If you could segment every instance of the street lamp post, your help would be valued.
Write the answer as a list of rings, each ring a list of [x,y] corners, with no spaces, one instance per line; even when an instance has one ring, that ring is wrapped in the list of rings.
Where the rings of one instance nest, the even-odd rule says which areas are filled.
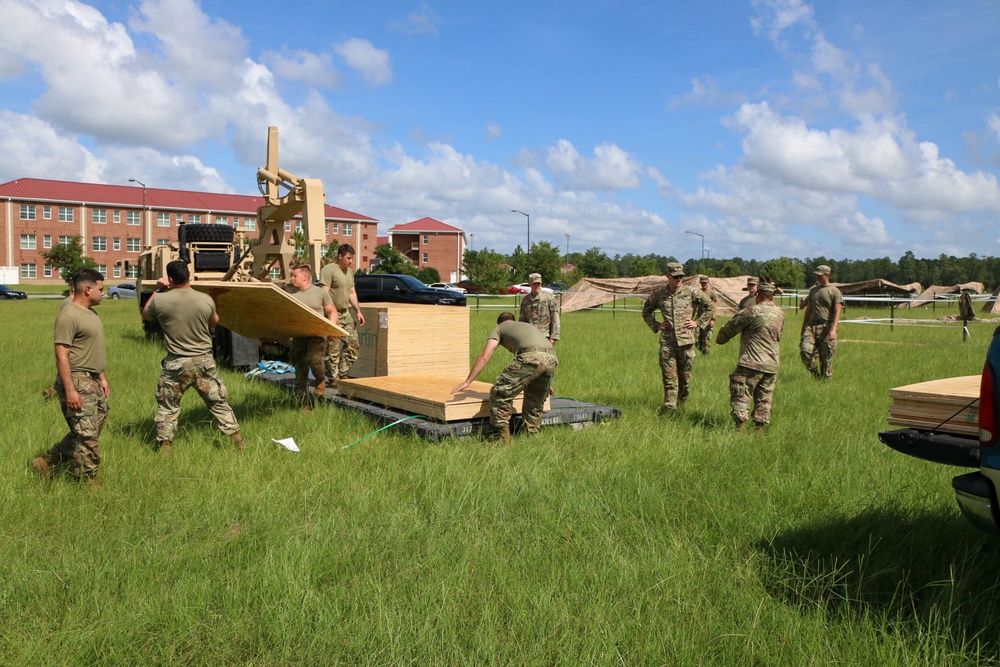
[[[684,232],[690,234],[697,236],[701,238],[701,252],[700,259],[704,259],[705,255],[704,240],[704,235],[696,232],[688,231]]]
[[[527,220],[527,241],[526,264],[526,273],[530,275],[530,215],[521,211],[517,210],[511,210],[511,212],[518,213],[525,216]]]
[[[474,245],[475,233],[470,233],[470,250],[474,251]]]
[[[142,187],[142,210],[140,218],[140,252],[143,247],[143,241],[145,236],[146,214],[145,212],[146,208],[146,184],[131,177],[128,182],[136,183]]]
[[[565,260],[564,264],[567,265],[569,264],[568,260],[569,248],[570,236],[569,234],[565,234],[566,244],[566,253]]]

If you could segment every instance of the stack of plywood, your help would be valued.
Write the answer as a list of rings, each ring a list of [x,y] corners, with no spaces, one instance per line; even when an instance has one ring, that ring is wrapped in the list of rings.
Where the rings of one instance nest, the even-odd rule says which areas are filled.
[[[888,420],[891,425],[935,430],[940,432],[974,436],[978,435],[978,415],[980,384],[980,375],[974,375],[936,380],[899,387],[889,391],[892,399]]]
[[[308,336],[323,336],[342,337],[348,333],[297,300],[273,283],[261,282],[196,281],[191,283],[193,289],[215,296],[220,324],[245,337],[275,340]]]
[[[362,304],[362,312],[366,321],[358,330],[360,348],[359,357],[349,373],[352,378],[425,374],[457,377],[452,387],[468,375],[470,351],[469,328],[469,312],[467,308],[454,306],[377,303]]]
[[[464,380],[467,370],[461,376],[421,375],[406,375],[346,380],[341,380],[339,386],[341,392],[357,400],[368,401],[397,408],[435,420],[444,422],[486,417],[489,415],[489,395],[492,386],[488,383],[475,381],[465,390],[455,395],[450,394],[452,388]],[[523,411],[523,393],[515,401],[514,407],[519,412]],[[549,409],[550,405],[547,398],[544,408]]]

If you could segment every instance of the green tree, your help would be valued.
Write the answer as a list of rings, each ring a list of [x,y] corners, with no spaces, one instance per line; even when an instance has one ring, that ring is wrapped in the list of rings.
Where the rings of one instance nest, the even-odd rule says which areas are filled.
[[[399,250],[390,244],[382,244],[375,247],[375,255],[379,261],[377,267],[373,269],[373,273],[392,274],[401,274],[415,276],[417,275],[417,269]]]
[[[72,238],[69,244],[60,244],[49,250],[41,253],[42,257],[49,263],[60,269],[60,276],[63,281],[69,283],[75,273],[79,270],[85,268],[97,268],[97,263],[94,259],[83,254],[82,239],[78,234]]]
[[[769,278],[778,286],[798,289],[803,287],[805,283],[805,265],[799,260],[786,257],[781,257],[766,262],[760,266],[760,274]]]
[[[426,268],[419,269],[416,275],[418,279],[427,284],[440,282],[440,275],[438,270],[433,267],[424,267]]]
[[[742,269],[740,267],[737,263],[731,260],[726,260],[722,265],[718,272],[719,277],[735,277],[743,275]]]
[[[562,275],[561,268],[564,258],[559,249],[547,241],[540,241],[542,242],[532,244],[530,256],[531,272],[536,272],[541,274],[544,283],[552,282],[560,279]]]
[[[485,293],[498,293],[508,285],[511,279],[511,273],[503,266],[507,259],[502,255],[489,249],[478,250],[466,250],[463,261],[464,271],[470,282],[480,287]]]
[[[631,277],[639,277],[653,275],[657,274],[658,268],[655,260],[647,256],[648,257],[639,257],[633,258],[629,265],[628,271],[624,275]]]
[[[612,259],[597,247],[593,247],[585,252],[582,256],[577,266],[584,275],[588,277],[601,278],[613,278],[617,277],[617,270]]]

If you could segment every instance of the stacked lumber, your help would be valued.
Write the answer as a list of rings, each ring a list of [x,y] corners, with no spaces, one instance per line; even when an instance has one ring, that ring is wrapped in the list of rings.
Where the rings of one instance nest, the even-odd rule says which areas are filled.
[[[474,381],[466,390],[455,395],[450,394],[451,389],[463,381],[468,370],[452,376],[440,375],[407,375],[343,380],[339,381],[339,391],[350,398],[374,403],[424,416],[433,420],[445,422],[489,417],[489,396],[491,387],[489,383]],[[517,412],[523,411],[523,394],[515,399],[514,407]],[[544,408],[549,409],[551,404],[547,398]]]
[[[452,386],[462,381],[468,373],[470,352],[468,308],[450,306],[383,303],[368,303],[361,306],[366,322],[358,330],[360,348],[359,357],[350,371],[351,378],[423,374],[459,377]]]
[[[974,436],[978,436],[978,416],[980,385],[980,375],[941,379],[904,386],[889,390],[892,401],[889,412],[889,425],[935,430],[939,432]]]

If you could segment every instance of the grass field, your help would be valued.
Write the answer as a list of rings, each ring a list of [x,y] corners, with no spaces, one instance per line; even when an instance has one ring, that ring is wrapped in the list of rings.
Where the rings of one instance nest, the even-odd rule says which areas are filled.
[[[248,446],[242,455],[226,446],[196,395],[188,394],[172,458],[153,454],[153,393],[162,351],[141,337],[135,301],[103,303],[112,409],[102,441],[102,491],[59,480],[47,486],[28,469],[28,459],[61,437],[65,429],[57,405],[43,403],[40,393],[54,378],[51,331],[58,300],[0,302],[0,359],[4,379],[0,469],[0,665],[320,665],[335,664],[536,665],[975,665],[1000,663],[1000,542],[961,519],[949,483],[956,470],[911,459],[880,445],[892,386],[949,376],[979,374],[993,325],[972,324],[972,340],[963,344],[960,329],[844,324],[832,383],[812,381],[797,359],[798,314],[789,312],[771,428],[763,433],[734,433],[728,415],[728,379],[739,349],[736,341],[696,359],[691,400],[676,416],[662,417],[656,338],[634,313],[583,312],[564,315],[557,394],[623,408],[622,419],[580,431],[555,426],[506,448],[468,440],[434,444],[387,430],[346,449],[342,448],[379,428],[363,416],[332,406],[304,416],[279,388],[224,373]],[[475,356],[497,313],[471,312]],[[491,380],[509,357],[501,349],[480,379]],[[270,441],[291,435],[303,449],[295,455]]]

